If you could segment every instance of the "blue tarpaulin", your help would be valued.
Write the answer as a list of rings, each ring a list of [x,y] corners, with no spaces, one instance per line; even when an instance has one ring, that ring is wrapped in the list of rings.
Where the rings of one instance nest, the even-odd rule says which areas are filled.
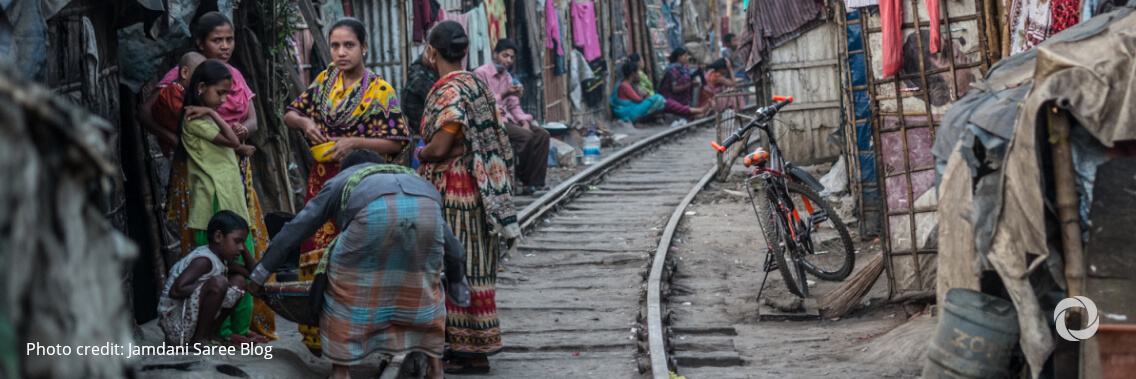
[[[845,85],[852,89],[850,98],[854,120],[848,120],[855,124],[854,142],[859,170],[859,176],[852,178],[861,184],[858,196],[861,208],[879,207],[880,197],[877,186],[878,180],[876,165],[876,156],[872,133],[870,98],[867,88],[867,74],[865,58],[863,51],[863,37],[861,24],[848,24],[846,28],[849,74],[845,79]],[[880,215],[879,211],[862,211],[863,219],[861,233],[872,234],[877,227],[864,227],[868,225],[879,225]],[[860,15],[858,9],[846,15],[848,21],[858,20]],[[866,88],[854,90],[859,87]]]

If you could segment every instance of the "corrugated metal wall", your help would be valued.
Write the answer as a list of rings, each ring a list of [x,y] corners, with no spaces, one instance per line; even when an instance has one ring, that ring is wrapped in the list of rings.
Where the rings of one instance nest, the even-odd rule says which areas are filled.
[[[363,22],[367,29],[368,52],[364,60],[367,68],[381,76],[396,89],[401,89],[405,82],[405,67],[409,65],[410,61],[405,59],[405,51],[408,38],[406,33],[408,21],[407,13],[403,8],[404,2],[396,0],[357,0],[352,2],[352,9],[356,18]]]

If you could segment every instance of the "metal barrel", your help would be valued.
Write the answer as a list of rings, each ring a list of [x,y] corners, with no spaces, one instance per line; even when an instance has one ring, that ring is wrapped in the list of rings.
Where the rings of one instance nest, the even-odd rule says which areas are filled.
[[[955,288],[948,291],[945,298],[936,336],[931,342],[926,363],[922,374],[922,378],[1003,378],[1009,376],[1008,365],[1019,338],[1019,326],[1015,306],[1009,301],[968,289]]]

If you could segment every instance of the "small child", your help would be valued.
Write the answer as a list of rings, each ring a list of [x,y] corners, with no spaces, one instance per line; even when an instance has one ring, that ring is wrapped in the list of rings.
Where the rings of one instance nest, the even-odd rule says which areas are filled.
[[[183,106],[184,88],[189,85],[190,78],[198,65],[207,59],[198,52],[188,52],[181,57],[178,64],[178,80],[160,89],[151,109],[154,121],[163,129],[168,131],[173,136],[172,141],[176,141],[181,137],[176,134]],[[158,141],[164,156],[169,157],[175,145],[168,143],[165,139],[159,138]]]
[[[200,343],[210,345],[210,338],[245,293],[246,283],[253,267],[250,263],[240,266],[235,260],[243,255],[244,262],[253,262],[245,244],[249,231],[248,223],[232,211],[221,211],[211,217],[206,231],[209,237],[208,245],[199,247],[174,265],[163,289],[158,307],[159,323],[169,344],[183,345]]]

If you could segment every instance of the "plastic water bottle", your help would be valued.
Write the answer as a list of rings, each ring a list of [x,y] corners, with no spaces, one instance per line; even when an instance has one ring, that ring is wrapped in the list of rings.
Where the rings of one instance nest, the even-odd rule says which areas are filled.
[[[588,165],[593,164],[599,160],[601,143],[600,138],[595,133],[594,129],[590,129],[588,136],[584,139],[583,154],[583,164]]]

